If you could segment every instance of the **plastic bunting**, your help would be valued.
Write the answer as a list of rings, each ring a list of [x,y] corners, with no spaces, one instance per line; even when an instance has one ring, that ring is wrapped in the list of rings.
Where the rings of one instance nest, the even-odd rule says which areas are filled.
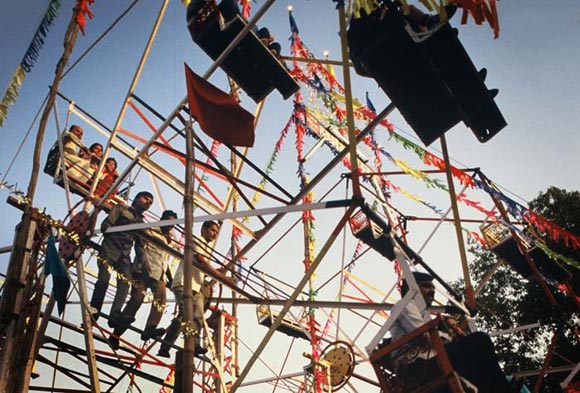
[[[0,103],[0,127],[2,127],[4,120],[7,116],[9,108],[14,104],[19,94],[19,89],[23,82],[26,77],[25,71],[20,64],[16,70],[6,90],[2,100]]]
[[[500,200],[506,205],[508,213],[513,217],[525,221],[529,224],[548,236],[552,240],[574,250],[580,249],[580,236],[575,235],[563,228],[551,222],[542,216],[521,205],[497,190],[497,189],[489,186],[483,182],[476,179],[475,182],[479,188],[488,193],[492,198],[496,198]]]
[[[345,132],[344,126],[345,110],[339,107],[338,102],[345,102],[342,94],[345,90],[328,71],[325,67],[310,62],[306,67],[306,71],[300,68],[297,62],[293,62],[294,68],[290,71],[298,80],[315,91],[326,107],[331,110],[331,115],[326,115],[319,112],[307,111],[317,117],[322,124],[326,123],[336,126],[341,134]],[[514,217],[525,221],[546,234],[549,238],[575,250],[580,248],[580,236],[575,235],[512,200],[495,189],[488,187],[464,171],[451,165],[450,169],[452,176],[460,182],[463,186],[480,189],[501,200],[506,204],[509,214]],[[388,121],[384,120],[379,123],[388,129],[392,138],[406,149],[414,152],[425,164],[441,170],[446,170],[445,162],[439,157],[429,152],[422,147],[394,132],[394,128]],[[377,149],[392,162],[407,173],[425,182],[427,186],[448,190],[444,184],[411,167],[404,161],[394,158],[375,142],[372,136],[363,141],[372,148],[375,158],[375,166],[379,163],[380,159],[376,157]],[[293,34],[291,38],[292,44],[292,54],[296,57],[314,58],[297,34],[297,23],[291,15]],[[478,0],[475,5],[474,0],[455,1],[458,5],[480,9],[479,14],[493,15],[495,7],[495,0]],[[428,207],[439,215],[444,214],[440,209],[388,181],[383,181],[383,185],[391,191],[398,192]],[[364,106],[354,99],[354,114],[356,119],[363,121],[370,121],[377,117],[368,106]],[[307,122],[304,126],[307,134],[319,139],[324,137],[326,146],[330,148],[334,154],[343,146],[332,145],[326,137],[315,131],[320,131],[323,127],[311,128]],[[479,202],[469,200],[463,195],[459,195],[458,201],[488,216],[493,215],[493,211],[483,208]],[[484,244],[483,239],[473,231],[463,230],[478,242]],[[350,168],[348,160],[344,160],[345,165]],[[325,82],[332,87],[327,89]]]
[[[370,99],[368,91],[367,91],[365,95],[366,99],[366,105],[369,110],[374,114],[376,115],[376,110],[373,104]]]
[[[1,128],[8,114],[9,109],[15,102],[19,94],[19,90],[26,77],[26,73],[30,72],[39,57],[40,50],[44,44],[44,40],[49,30],[49,28],[58,15],[58,11],[61,5],[60,0],[51,0],[36,32],[21,62],[16,69],[8,85],[0,102],[0,126]]]
[[[75,11],[77,11],[76,18],[76,22],[80,30],[83,35],[86,33],[84,29],[87,21],[86,18],[93,19],[94,15],[88,7],[93,4],[95,0],[77,0],[77,5],[76,3]]]
[[[221,147],[221,142],[217,140],[213,140],[211,149],[210,150],[210,155],[213,157],[217,157],[218,152],[220,145]],[[204,168],[202,171],[201,181],[197,188],[196,192],[201,193],[203,192],[202,186],[202,182],[206,182],[209,178],[207,172],[208,171]],[[208,156],[205,163],[209,165],[213,162],[210,158],[209,156]]]
[[[291,126],[296,121],[294,113],[292,113],[290,118],[282,131],[280,136],[275,145],[274,150],[269,160],[264,172],[266,176],[262,177],[258,185],[258,190],[264,190],[266,186],[267,181],[267,177],[272,173],[279,154],[280,153]],[[257,190],[252,199],[252,204],[256,205],[259,200],[261,194]],[[245,218],[243,222],[247,221]]]
[[[355,19],[356,18],[360,18],[361,16],[361,11],[363,11],[368,15],[369,15],[375,10],[378,5],[377,1],[375,0],[355,0],[352,5],[352,13]]]
[[[454,0],[452,3],[463,9],[463,13],[461,21],[462,24],[466,24],[469,14],[474,19],[475,23],[479,25],[486,21],[487,21],[494,31],[494,38],[498,38],[500,29],[499,25],[497,9],[496,0]]]
[[[249,19],[251,14],[251,0],[240,0],[240,3],[242,7],[241,13],[243,17]]]
[[[292,117],[296,135],[296,145],[298,168],[298,174],[300,181],[300,188],[304,189],[309,183],[309,178],[305,168],[304,147],[304,140],[308,129],[307,114],[302,99],[302,94],[298,93],[295,96],[293,116]],[[309,209],[302,212],[302,219],[306,236],[307,248],[305,255],[304,264],[305,271],[310,268],[315,249],[314,223],[315,219],[314,214]],[[307,324],[311,339],[311,354],[313,363],[317,364],[320,358],[320,326],[316,319],[315,308],[309,307],[307,313]],[[292,46],[292,53],[294,57],[313,57],[311,53],[302,45],[297,25],[290,10],[289,14]],[[315,393],[323,392],[326,378],[326,373],[317,365],[314,369],[314,377]],[[336,80],[328,68],[313,63],[309,68],[312,75],[323,74],[326,80]],[[309,279],[309,301],[316,300],[317,293],[314,289],[315,273]],[[309,191],[301,200],[305,205],[313,202],[314,194]],[[313,82],[322,88],[323,84],[320,79]],[[293,61],[294,69],[298,69],[298,63]],[[331,87],[338,84],[329,83]]]
[[[164,381],[165,384],[172,385],[174,384],[174,368],[170,368],[170,370],[167,376]],[[169,393],[173,391],[172,389],[167,389],[163,386],[159,391],[159,393]]]
[[[483,22],[487,22],[491,27],[494,33],[494,38],[498,38],[500,29],[497,8],[497,0],[452,0],[448,1],[434,0],[420,0],[420,2],[429,12],[435,12],[440,15],[441,20],[447,19],[447,13],[445,5],[450,4],[455,5],[463,10],[461,24],[466,24],[470,15],[477,25],[481,25]],[[369,16],[380,4],[375,0],[354,0],[349,10],[349,14],[352,14],[354,18],[360,18],[363,12]],[[410,11],[410,7],[407,0],[397,0],[404,14],[408,15]],[[343,5],[343,1],[333,0]]]
[[[480,202],[475,202],[470,200],[466,198],[466,194],[462,193],[456,195],[457,199],[457,200],[462,202],[471,207],[479,211],[488,217],[495,217],[495,209],[491,210],[488,210],[482,207],[481,208]]]

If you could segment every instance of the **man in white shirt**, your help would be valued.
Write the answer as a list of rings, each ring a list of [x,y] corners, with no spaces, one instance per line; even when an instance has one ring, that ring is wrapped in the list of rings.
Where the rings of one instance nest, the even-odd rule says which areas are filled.
[[[163,357],[170,357],[169,351],[170,345],[174,343],[183,328],[184,324],[182,320],[184,303],[183,293],[184,281],[184,261],[181,261],[176,271],[171,288],[175,296],[176,302],[178,306],[178,313],[172,321],[163,340],[167,342],[162,344],[157,355]],[[204,283],[205,274],[193,265],[192,274],[193,309],[192,318],[193,316],[192,330],[194,335],[195,351],[195,355],[204,355],[208,350],[201,345],[200,334],[203,326],[204,304],[205,300],[201,288]],[[210,259],[212,252],[212,244],[218,235],[219,227],[217,223],[212,221],[207,221],[202,224],[201,233],[201,238],[195,238],[194,257],[198,263],[203,264],[217,274],[220,273],[210,265]]]
[[[478,388],[478,393],[509,393],[518,391],[509,384],[498,363],[493,344],[488,336],[480,331],[463,336],[460,336],[452,341],[441,332],[447,354],[456,372]],[[436,372],[438,367],[434,358],[438,354],[432,348],[426,335],[409,342],[391,354],[392,362],[395,368],[395,372],[406,388],[410,388],[409,383],[415,388],[421,385],[423,380],[428,380],[430,375]],[[415,271],[413,275],[416,281],[427,308],[421,309],[415,299],[410,300],[403,310],[396,318],[389,329],[393,342],[416,329],[425,323],[425,316],[429,314],[428,308],[432,305],[435,297],[435,289],[432,275]],[[401,289],[401,295],[405,296],[409,288],[404,280]],[[449,391],[445,386],[431,391],[435,393],[441,393]]]

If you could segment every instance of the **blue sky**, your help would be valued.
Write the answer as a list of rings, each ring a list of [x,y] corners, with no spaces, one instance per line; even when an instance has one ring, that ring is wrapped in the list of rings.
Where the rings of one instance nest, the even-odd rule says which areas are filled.
[[[580,69],[580,3],[574,0],[551,2],[535,0],[498,1],[501,32],[495,41],[489,25],[477,26],[471,21],[459,27],[459,15],[451,22],[459,28],[461,40],[476,66],[488,68],[487,86],[501,90],[496,100],[509,125],[487,143],[481,145],[464,125],[457,126],[446,134],[449,151],[457,166],[470,168],[479,167],[510,196],[524,204],[550,185],[578,191],[580,132],[580,81],[575,70]],[[152,1],[143,1],[61,82],[61,92],[104,122],[109,127],[113,127],[160,4]],[[8,173],[8,167],[43,100],[52,81],[73,2],[64,0],[59,17],[51,28],[37,63],[20,88],[20,97],[11,108],[1,132],[3,142],[0,147],[0,174],[23,190],[27,187],[31,169],[31,156],[37,124],[32,124],[32,132]],[[179,1],[174,1],[169,6],[136,92],[163,114],[168,114],[185,94],[183,63],[187,63],[201,75],[210,67],[209,59],[193,44],[185,27],[185,10]],[[0,15],[0,85],[3,90],[25,52],[48,2],[26,1],[6,2]],[[331,59],[341,59],[337,30],[337,15],[330,0],[294,1],[294,15],[299,26],[301,38],[314,54],[321,57],[324,50],[329,50]],[[258,128],[258,142],[249,156],[262,168],[266,165],[274,144],[291,112],[291,104],[274,94],[267,101]],[[87,36],[79,36],[72,60],[76,59],[112,22],[130,2],[97,2],[92,7],[96,18],[87,22]],[[439,235],[438,244],[429,245],[425,252],[447,280],[460,276],[452,231]],[[58,219],[66,215],[66,204],[63,192],[42,174],[35,203]],[[285,54],[289,53],[288,1],[277,1],[259,24],[268,26],[281,43]],[[377,110],[384,108],[390,101],[373,81],[352,74],[354,95],[362,100],[367,90]],[[293,190],[297,189],[295,152],[285,150],[280,156],[274,177]],[[12,227],[18,223],[19,212],[2,202],[0,212],[7,225],[0,238],[0,247],[12,243]],[[445,209],[449,206],[448,198],[400,180],[412,190],[419,190],[421,198]],[[422,224],[412,224],[411,245],[418,247],[427,237],[430,229]],[[122,126],[146,137],[150,132],[129,114]],[[42,162],[56,135],[55,122],[52,116],[43,145]],[[413,139],[414,133],[396,112],[389,118],[401,133]],[[288,268],[286,263],[266,265],[264,269],[283,276]],[[218,70],[210,80],[223,89],[227,88],[222,72]],[[58,102],[61,125],[66,121],[66,106],[62,101]],[[85,129],[85,142],[103,137]],[[167,205],[180,207],[181,201],[168,195]],[[252,111],[256,105],[245,97],[241,104]],[[309,170],[313,176],[323,163],[315,161]],[[407,208],[408,201],[395,199],[396,207]],[[4,270],[8,258],[0,255],[0,265]],[[481,196],[483,206],[491,207],[491,202]],[[264,2],[259,0],[253,4],[255,12]],[[9,193],[0,189],[0,196],[4,201]],[[161,207],[158,203],[153,210],[159,214]],[[379,142],[387,146],[389,141],[385,138]],[[289,140],[285,143],[289,149],[294,141]],[[324,227],[323,218],[319,218],[319,227]],[[435,151],[440,147],[436,141],[432,147]],[[324,235],[320,234],[318,238],[321,245]],[[328,180],[338,178],[335,172]],[[376,285],[387,285],[377,279]],[[400,152],[402,159],[411,160]],[[371,278],[374,272],[365,272]]]

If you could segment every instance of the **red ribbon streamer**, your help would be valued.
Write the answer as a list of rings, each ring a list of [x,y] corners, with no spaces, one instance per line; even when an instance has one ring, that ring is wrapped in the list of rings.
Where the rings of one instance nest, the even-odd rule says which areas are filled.
[[[95,0],[77,0],[77,4],[75,8],[76,12],[77,12],[76,17],[76,22],[83,36],[85,33],[84,27],[85,27],[87,21],[85,15],[90,19],[93,19],[94,15],[88,7],[93,4]]]

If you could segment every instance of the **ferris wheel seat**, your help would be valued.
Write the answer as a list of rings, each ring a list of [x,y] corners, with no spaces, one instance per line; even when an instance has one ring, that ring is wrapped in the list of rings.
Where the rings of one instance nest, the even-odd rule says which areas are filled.
[[[463,378],[454,370],[437,329],[442,318],[438,317],[394,341],[387,339],[376,348],[369,356],[369,360],[377,376],[381,391],[386,393],[444,391],[449,392],[470,392],[474,390],[467,390],[471,384]],[[412,356],[405,356],[407,352],[413,353],[416,349],[412,342],[425,334],[429,335],[437,360],[436,362],[430,362],[428,366],[422,362],[407,363],[397,361],[396,358],[412,358]]]
[[[224,59],[220,66],[255,102],[260,102],[275,89],[279,91],[283,98],[287,99],[299,90],[299,86],[282,63],[258,37],[251,29],[246,34],[234,49]],[[194,42],[213,60],[217,60],[230,44],[247,25],[247,21],[238,15],[222,26],[218,8],[211,4],[216,2],[208,2],[210,7],[188,20],[188,27]]]
[[[89,196],[91,185],[78,178],[69,174],[67,177],[69,191],[74,194],[83,197],[81,198],[86,198]],[[119,194],[114,193],[101,205],[105,211],[109,211],[113,206],[120,203],[125,205],[126,201]],[[55,184],[65,189],[64,179],[61,173],[55,177]],[[99,198],[98,194],[95,198]]]
[[[289,318],[284,317],[281,323],[276,330],[287,335],[291,337],[300,338],[310,341],[310,337],[304,328],[300,324],[289,319]],[[258,323],[266,327],[271,327],[278,316],[278,314],[272,311],[269,307],[263,306],[257,306]]]
[[[519,274],[526,279],[534,279],[534,274],[526,258],[520,251],[517,243],[508,227],[500,223],[490,222],[485,222],[480,228],[488,249],[504,261]],[[541,275],[546,279],[560,283],[564,283],[570,281],[572,277],[571,273],[555,259],[550,257],[546,252],[536,245],[530,244],[520,237],[519,241],[538,269]]]
[[[462,120],[472,130],[480,142],[485,142],[499,132],[507,124],[494,101],[494,93],[485,86],[482,76],[475,67],[457,36],[456,31],[446,22],[439,24],[427,33],[415,33],[399,10],[389,8],[384,14],[376,10],[372,15],[352,20],[348,32],[350,56],[359,74],[375,79],[425,145],[429,145]]]
[[[395,259],[394,245],[390,235],[391,227],[386,223],[366,205],[349,219],[349,225],[354,236],[374,250],[391,261]]]

